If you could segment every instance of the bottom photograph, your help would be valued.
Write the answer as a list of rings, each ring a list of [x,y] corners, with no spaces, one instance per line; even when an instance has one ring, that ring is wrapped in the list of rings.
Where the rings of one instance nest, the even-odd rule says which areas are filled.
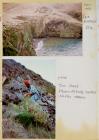
[[[2,70],[2,100],[2,134],[3,138],[47,138],[45,139],[55,138],[55,115],[56,111],[55,106],[55,99],[56,89],[55,85],[56,73],[56,64],[55,60],[50,59],[46,60],[42,59],[21,58],[16,58],[10,59],[3,59]]]

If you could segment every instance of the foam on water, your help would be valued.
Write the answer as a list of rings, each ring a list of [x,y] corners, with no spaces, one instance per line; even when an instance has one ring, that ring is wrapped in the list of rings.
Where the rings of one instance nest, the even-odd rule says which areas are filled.
[[[35,50],[36,52],[40,51],[43,47],[44,43],[43,44],[43,40],[40,40],[37,44],[37,46]]]

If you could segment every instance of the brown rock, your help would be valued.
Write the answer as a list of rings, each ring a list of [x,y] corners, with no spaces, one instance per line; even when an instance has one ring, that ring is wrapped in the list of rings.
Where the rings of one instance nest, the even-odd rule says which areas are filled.
[[[13,5],[10,9],[8,8],[8,10],[4,10],[3,19],[3,23],[4,25],[8,25],[16,27],[16,25],[19,26],[26,24],[30,27],[32,31],[33,37],[55,37],[74,38],[81,38],[82,36],[82,5],[80,4],[48,4],[41,4],[43,5],[37,4],[17,4],[13,9]],[[9,3],[6,7],[10,7],[10,5]]]

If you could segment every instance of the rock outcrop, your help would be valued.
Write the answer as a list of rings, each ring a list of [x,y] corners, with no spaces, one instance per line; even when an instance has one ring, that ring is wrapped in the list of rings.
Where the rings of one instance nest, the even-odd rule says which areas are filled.
[[[55,37],[74,38],[81,38],[82,36],[82,11],[81,4],[42,4],[19,4],[11,5],[10,9],[9,7],[9,4],[5,4],[7,5],[4,5],[3,24],[6,25],[14,26],[18,26],[23,24],[26,23],[30,26],[32,27],[33,38],[34,37],[38,37],[36,38],[43,37]],[[6,9],[7,6],[8,9]]]
[[[11,135],[11,138],[22,138],[22,136],[23,135],[23,139],[26,136],[26,138],[28,137],[29,139],[29,133],[26,129],[25,126],[25,122],[26,122],[26,126],[29,123],[33,123],[33,128],[38,122],[39,127],[45,128],[49,131],[55,131],[55,86],[51,83],[45,80],[38,74],[26,68],[22,65],[11,59],[7,59],[3,60],[3,79],[2,77],[3,83],[2,103],[3,107],[2,106],[3,117],[3,134],[4,138],[8,138],[9,135]],[[31,100],[33,98],[25,98],[24,94],[28,93],[28,89],[26,87],[23,82],[27,77],[31,82],[31,86],[32,84],[36,87],[40,94],[40,99],[35,102]],[[19,131],[14,131],[12,136],[12,132],[6,128],[5,127],[5,121],[9,120],[8,127],[11,127],[12,122],[15,125],[12,127],[20,126],[20,130],[22,129],[23,132],[21,133],[27,132],[27,135],[24,135],[19,133]],[[31,122],[25,121],[24,123],[24,119],[26,117]],[[32,138],[36,136],[33,133]],[[15,109],[16,107],[18,111],[19,109],[19,112],[15,111],[17,110]],[[19,124],[16,123],[18,122],[14,120],[18,120]],[[4,134],[8,133],[8,136]],[[25,111],[25,115],[24,117],[24,113]],[[15,107],[14,109],[14,104],[15,106]],[[23,106],[27,105],[26,106],[26,107]],[[34,113],[37,112],[36,114]],[[27,103],[28,101],[28,105]]]
[[[19,63],[18,63],[11,59],[6,59],[8,60],[3,60],[3,77],[6,77],[6,81],[5,82],[8,80],[17,78],[18,76],[25,80],[25,79],[29,77],[29,78],[31,82],[31,84],[34,84],[35,85],[43,91],[45,92],[54,94],[55,92],[55,88],[53,84],[47,81],[40,76],[42,75],[37,74],[34,72],[28,69],[24,66]]]
[[[3,6],[3,54],[6,56],[27,56],[31,55],[32,56],[36,56],[36,54],[35,47],[36,49],[35,43],[32,38],[45,38],[50,37],[69,38],[82,38],[82,11],[81,4],[24,4],[4,3]]]

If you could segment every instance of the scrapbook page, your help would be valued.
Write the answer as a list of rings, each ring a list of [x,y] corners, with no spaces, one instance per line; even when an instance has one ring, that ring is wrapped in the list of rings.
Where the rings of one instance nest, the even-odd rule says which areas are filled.
[[[99,1],[96,1],[96,7],[97,11],[95,12],[97,12],[96,16],[97,14],[97,50],[98,48],[97,55],[97,63],[98,61],[97,65],[99,65],[99,38],[98,40],[99,36]],[[97,84],[98,86],[98,90],[97,93],[98,91],[97,96],[98,94],[97,98],[98,96],[97,106],[99,106],[99,66],[97,72],[98,70],[98,84]],[[97,122],[98,126],[97,129],[98,127],[97,131],[98,135],[98,140],[99,138],[99,108],[97,108],[98,115],[97,119],[98,117],[98,122],[97,120],[98,124]]]
[[[96,11],[96,2],[93,0],[52,0],[54,1],[46,0],[2,0],[0,7],[1,20],[0,24],[1,34],[0,32],[1,51],[0,53],[1,57],[0,61],[1,73],[0,87],[1,91],[0,97],[1,103],[0,101],[1,118],[0,135],[1,139],[41,139],[70,140],[98,140],[99,113],[98,88],[99,79],[97,79],[97,61],[98,56],[97,53],[98,37],[97,27],[98,23]]]

